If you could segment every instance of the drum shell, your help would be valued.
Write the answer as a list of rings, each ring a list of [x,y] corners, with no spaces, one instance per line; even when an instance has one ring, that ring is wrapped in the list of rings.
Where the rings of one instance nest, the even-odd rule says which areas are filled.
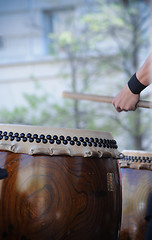
[[[117,160],[113,158],[87,158],[75,156],[74,157],[62,155],[61,156],[31,155],[4,151],[0,151],[0,167],[5,167],[8,171],[8,178],[0,181],[0,239],[17,240],[49,240],[90,240],[94,239],[111,240],[117,240],[119,235],[121,216],[121,187],[119,171],[119,165]]]
[[[134,169],[131,165],[127,167],[123,168],[121,168],[122,190],[122,219],[120,235],[120,240],[124,240],[128,239],[133,240],[142,240],[146,239],[147,223],[146,218],[148,205],[148,200],[152,192],[152,171],[146,169],[150,168],[150,164],[143,164],[143,166],[139,166],[142,165],[137,163],[133,165]],[[141,167],[143,168],[141,169],[137,169]],[[152,213],[152,208],[151,211]]]

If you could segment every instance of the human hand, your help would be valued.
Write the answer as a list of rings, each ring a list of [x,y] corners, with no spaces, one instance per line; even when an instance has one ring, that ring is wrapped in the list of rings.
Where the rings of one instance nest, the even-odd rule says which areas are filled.
[[[140,96],[139,94],[133,94],[130,90],[128,86],[129,85],[126,85],[113,100],[112,103],[117,111],[117,112],[126,111],[132,111],[136,110],[136,107],[139,100]]]

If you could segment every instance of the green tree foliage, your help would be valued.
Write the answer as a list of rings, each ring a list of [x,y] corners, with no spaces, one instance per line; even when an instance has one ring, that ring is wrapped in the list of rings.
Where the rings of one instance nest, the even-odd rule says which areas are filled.
[[[75,19],[74,28],[70,31],[65,31],[61,33],[50,35],[52,42],[51,48],[56,55],[65,57],[65,65],[69,67],[69,74],[62,68],[61,75],[69,88],[74,92],[91,93],[103,95],[115,95],[124,85],[139,66],[139,57],[143,51],[147,48],[148,38],[147,30],[148,8],[145,4],[140,1],[131,1],[127,8],[118,1],[111,1],[99,0],[97,3],[91,6],[89,11],[84,14],[80,17]],[[43,89],[41,89],[41,95],[38,95],[36,90],[34,95],[25,94],[26,106],[16,108],[11,111],[3,110],[0,111],[0,121],[6,123],[17,123],[42,125],[46,125],[56,127],[66,127],[95,129],[99,130],[112,132],[114,136],[118,137],[121,148],[141,149],[148,148],[145,143],[145,139],[150,139],[150,134],[147,129],[148,121],[150,122],[150,117],[145,110],[140,110],[133,113],[125,113],[117,114],[112,105],[81,101],[65,100],[61,103],[53,103],[50,98],[49,94]],[[70,86],[68,86],[68,79],[70,79]]]
[[[144,50],[148,50],[147,45],[148,47],[147,21],[149,17],[149,14],[147,5],[141,1],[131,1],[127,7],[117,1],[111,1],[99,0],[93,9],[75,22],[77,22],[73,31],[60,33],[59,35],[50,36],[54,41],[54,47],[57,53],[62,51],[67,58],[71,71],[71,91],[76,92],[91,92],[91,94],[95,84],[100,87],[93,90],[102,95],[108,94],[113,95],[121,89],[138,68],[140,64],[139,60]],[[75,127],[81,127],[82,116],[89,116],[83,121],[88,121],[83,124],[92,128],[100,129],[108,131],[111,130],[115,134],[121,134],[131,141],[127,141],[126,146],[133,148],[140,149],[147,148],[144,145],[145,136],[148,132],[147,125],[150,120],[150,116],[143,110],[136,110],[136,112],[132,113],[118,115],[109,107],[100,107],[91,103],[90,103],[88,108],[82,106],[84,104],[74,100],[75,122]],[[86,125],[89,121],[91,124]],[[147,116],[143,119],[143,115]]]

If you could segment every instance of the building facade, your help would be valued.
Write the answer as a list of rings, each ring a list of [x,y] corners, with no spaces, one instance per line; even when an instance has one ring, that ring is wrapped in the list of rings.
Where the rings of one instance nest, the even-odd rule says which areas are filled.
[[[79,0],[62,0],[64,1],[56,0],[57,1],[51,0],[8,0],[6,1],[0,0],[0,73],[0,87],[3,101],[1,101],[0,108],[4,107],[11,108],[19,104],[23,101],[22,96],[23,92],[30,92],[34,91],[34,81],[39,81],[50,88],[50,93],[53,94],[54,92],[51,93],[51,88],[58,88],[57,97],[61,96],[62,88],[60,83],[58,84],[61,77],[62,67],[65,71],[65,59],[58,59],[51,53],[51,41],[49,37],[49,33],[58,33],[63,30],[68,25],[70,29],[72,23],[71,19],[74,19],[75,15],[81,14],[79,13],[85,10],[87,1]]]

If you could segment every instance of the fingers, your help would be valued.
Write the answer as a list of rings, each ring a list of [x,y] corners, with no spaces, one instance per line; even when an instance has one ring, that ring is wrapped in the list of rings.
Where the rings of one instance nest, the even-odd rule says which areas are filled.
[[[122,107],[118,106],[120,105],[116,103],[115,98],[114,98],[112,102],[112,103],[115,108],[117,112],[122,112],[123,109],[120,108]]]
[[[115,107],[116,111],[119,112],[125,111],[126,112],[131,111],[135,111],[136,109],[136,107],[125,108],[121,107]]]
[[[122,112],[122,109],[119,107],[115,107],[117,111],[118,112]]]
[[[137,104],[139,100],[139,94],[133,94],[130,90],[128,86],[129,85],[126,85],[113,100],[112,103],[115,108],[117,112],[121,112],[124,111],[126,112],[131,111],[135,111],[137,107]]]
[[[129,105],[122,106],[121,104],[114,103],[116,102],[114,100],[112,103],[116,110],[116,111],[120,113],[120,112],[125,111],[126,112],[131,111],[135,111],[137,107],[137,103],[135,106],[129,106],[131,105],[127,106]]]

